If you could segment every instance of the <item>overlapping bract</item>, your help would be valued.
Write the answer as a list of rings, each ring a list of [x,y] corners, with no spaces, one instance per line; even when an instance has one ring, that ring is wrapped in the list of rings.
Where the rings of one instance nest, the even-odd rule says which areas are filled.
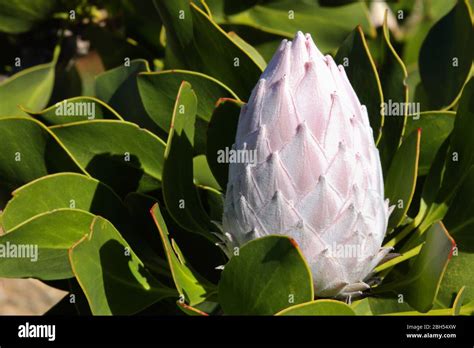
[[[253,91],[249,101],[241,110],[234,150],[254,151],[256,161],[230,164],[223,223],[224,230],[234,244],[239,245],[253,239],[272,234],[289,235],[297,241],[311,268],[316,295],[322,297],[348,297],[367,289],[365,281],[375,267],[389,251],[381,248],[390,212],[388,201],[384,201],[384,189],[379,154],[375,145],[365,106],[361,105],[347,77],[343,67],[336,64],[331,56],[325,56],[318,50],[309,34],[298,33],[293,41],[283,41]]]

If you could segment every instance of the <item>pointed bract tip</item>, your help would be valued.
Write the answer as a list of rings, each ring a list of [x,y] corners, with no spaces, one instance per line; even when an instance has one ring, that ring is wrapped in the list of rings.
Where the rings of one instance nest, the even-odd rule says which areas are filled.
[[[277,150],[273,152],[272,152],[269,157],[269,160],[274,161],[275,161],[279,160],[280,156],[279,151]]]
[[[306,121],[307,120],[303,120],[297,127],[297,133],[302,133],[307,131],[308,127]]]
[[[327,182],[326,181],[326,179],[325,175],[320,175],[318,179],[318,182],[323,183]]]
[[[325,60],[326,64],[329,68],[333,68],[334,66],[338,67],[337,66],[332,56],[328,54],[326,55],[324,55]]]
[[[304,65],[305,71],[306,73],[311,70],[314,69],[314,63],[311,61],[307,61],[309,62],[305,62]]]
[[[297,31],[297,32],[294,37],[294,41],[300,40],[305,41],[306,41],[306,38],[303,32],[301,31]]]
[[[286,45],[289,40],[287,39],[283,39],[279,46],[277,50],[277,52],[279,51],[283,51],[281,50],[285,49]]]
[[[280,190],[276,190],[273,196],[272,195],[272,200],[276,201],[280,201],[283,200],[284,196],[282,192]]]

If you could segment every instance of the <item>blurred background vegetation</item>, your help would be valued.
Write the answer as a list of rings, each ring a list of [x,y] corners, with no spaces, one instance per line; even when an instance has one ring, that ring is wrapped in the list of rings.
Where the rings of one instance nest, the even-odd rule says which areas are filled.
[[[166,35],[158,12],[152,0],[0,0],[0,80],[26,68],[51,61],[57,44],[61,45],[61,52],[56,69],[55,87],[49,104],[78,95],[94,95],[94,76],[104,71],[122,64],[124,57],[148,59],[151,67],[157,70],[173,66],[170,57],[166,58]],[[237,40],[242,39],[254,46],[267,62],[282,38],[291,38],[297,30],[312,33],[319,48],[326,53],[334,53],[354,27],[361,24],[376,64],[382,54],[380,42],[383,17],[386,6],[390,9],[389,24],[393,37],[392,42],[405,63],[409,74],[408,84],[416,86],[420,80],[417,66],[418,55],[422,43],[432,25],[449,11],[457,1],[453,0],[410,0],[388,1],[320,0],[207,0],[206,3],[212,14],[214,20]],[[294,11],[294,20],[288,20],[289,10]]]

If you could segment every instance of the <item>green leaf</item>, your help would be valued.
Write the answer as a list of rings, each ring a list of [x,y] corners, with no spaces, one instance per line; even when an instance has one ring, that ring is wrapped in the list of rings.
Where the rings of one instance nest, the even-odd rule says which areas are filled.
[[[228,32],[228,35],[232,37],[232,33],[234,33],[240,37],[257,50],[257,52],[263,57],[266,67],[266,62],[269,62],[277,50],[283,39],[288,38],[287,36],[283,36],[279,34],[267,32],[248,25],[228,24],[224,22],[219,22],[221,27]]]
[[[399,226],[404,219],[409,208],[415,191],[417,176],[420,147],[421,129],[416,130],[418,131],[413,131],[404,141],[396,153],[392,162],[385,181],[385,197],[389,199],[390,204],[395,204],[394,210],[390,216],[388,226],[389,230]]]
[[[207,147],[206,154],[210,169],[218,182],[221,188],[226,188],[228,179],[228,170],[229,164],[225,161],[219,160],[219,154],[227,148],[230,150],[235,141],[235,139],[242,102],[231,99],[220,99],[213,113],[207,132]]]
[[[224,206],[224,195],[219,191],[211,187],[197,185],[201,195],[200,196],[206,207],[210,217],[212,221],[221,222],[223,214]]]
[[[89,316],[92,315],[86,298],[76,279],[73,278],[62,281],[66,284],[64,290],[70,293],[66,294],[61,301],[60,301],[43,314],[43,316],[61,316],[70,315],[74,316],[85,315]],[[71,296],[68,294],[74,294],[75,298],[75,302],[71,303]]]
[[[406,68],[390,41],[390,34],[387,23],[387,15],[385,15],[383,30],[383,37],[381,45],[382,55],[382,60],[378,66],[383,93],[384,99],[384,103],[382,112],[384,115],[384,122],[381,139],[379,145],[381,161],[384,174],[386,174],[394,156],[401,142],[407,118],[408,106],[408,88],[405,82],[407,75]]]
[[[251,241],[240,248],[238,255],[234,255],[224,269],[219,285],[219,301],[225,314],[230,315],[272,315],[294,304],[299,304],[311,301],[314,295],[311,272],[303,256],[293,240],[287,237],[273,235]]]
[[[348,305],[340,301],[327,299],[328,300],[318,300],[304,303],[293,306],[276,313],[277,316],[333,316],[331,315],[342,316],[340,315],[348,316],[355,315],[354,310]]]
[[[214,292],[213,285],[208,282],[191,269],[182,255],[173,239],[171,239],[162,214],[158,205],[156,203],[151,210],[152,216],[159,231],[173,278],[176,288],[179,292],[180,298],[187,301],[189,305],[193,306],[204,301]]]
[[[419,23],[408,31],[404,39],[406,43],[403,52],[403,60],[407,66],[417,66],[420,49],[430,29],[438,20],[449,12],[452,7],[456,4],[456,0],[446,0],[444,1],[431,1],[428,6],[423,6],[423,10],[422,17]],[[414,1],[409,0],[410,4]]]
[[[39,65],[34,67],[25,69],[1,82],[0,85],[0,94],[2,97],[0,100],[0,118],[12,116],[25,116],[26,114],[18,107],[20,105],[30,110],[37,111],[42,110],[47,104],[52,93],[55,75],[55,60],[51,63]]]
[[[384,270],[390,269],[394,266],[411,258],[417,256],[420,252],[423,246],[423,244],[421,244],[416,247],[406,252],[401,253],[398,255],[383,263],[378,265],[374,270],[375,273],[380,272]],[[390,246],[394,246],[397,242],[393,243],[387,243],[386,247]]]
[[[120,234],[109,221],[97,216],[90,227],[90,233],[86,235],[68,251],[73,272],[86,296],[93,315],[125,315],[134,314],[158,301],[167,297],[176,296],[176,292],[166,287],[160,283],[145,269],[143,264]]]
[[[406,134],[409,134],[417,128],[422,128],[422,135],[420,143],[419,176],[426,175],[435,157],[438,150],[449,135],[453,128],[456,113],[447,111],[429,111],[427,112],[421,112],[419,117],[413,115],[407,119]]]
[[[367,298],[371,315],[377,315],[392,314],[402,312],[406,312],[415,310],[405,301],[405,298],[401,299],[400,297],[371,297]],[[421,314],[420,311],[416,313]],[[399,301],[404,300],[401,302]]]
[[[39,112],[32,111],[22,108],[24,112],[33,117],[35,117],[43,123],[49,126],[70,123],[95,119],[108,119],[123,120],[121,116],[118,113],[105,103],[98,99],[91,97],[73,97],[75,98],[66,99]]]
[[[434,223],[442,219],[447,211],[448,206],[444,202],[434,203],[442,181],[442,175],[444,171],[444,166],[448,151],[450,138],[447,138],[440,147],[437,152],[427,175],[424,181],[419,204],[419,211],[411,223],[401,232],[395,237],[397,240],[395,244],[402,240],[408,235],[412,233],[408,242],[403,245],[400,251],[405,252],[422,242],[420,238],[426,230]]]
[[[365,297],[365,298],[355,301],[350,305],[351,309],[355,312],[356,315],[373,315],[371,308],[370,309],[369,297]]]
[[[468,173],[470,168],[474,165],[474,138],[472,135],[472,129],[474,129],[474,78],[471,79],[464,88],[457,112],[451,137],[450,148],[450,153],[458,155],[458,161],[452,159],[447,161],[446,166],[446,172],[443,178],[443,189],[440,193],[451,192],[453,188],[460,185],[464,180]]]
[[[166,29],[168,50],[167,63],[170,68],[186,68],[204,73],[217,79],[232,89],[239,97],[244,99],[248,98],[262,71],[258,65],[246,51],[235,43],[210,17],[193,3],[183,0],[164,0],[155,2]],[[174,62],[170,59],[169,53],[173,54]],[[184,18],[179,18],[181,10]]]
[[[198,100],[197,109],[195,149],[195,153],[203,153],[206,145],[206,130],[216,103],[220,97],[236,97],[234,92],[217,80],[211,77],[197,72],[182,70],[173,70],[150,73],[141,73],[138,77],[138,85],[142,101],[145,108],[150,116],[163,132],[169,133],[176,97],[182,81],[187,81],[192,85]]]
[[[163,172],[163,196],[167,209],[172,217],[180,226],[189,231],[194,233],[198,233],[210,239],[209,231],[212,227],[208,217],[200,202],[193,180],[193,153],[194,143],[195,121],[197,106],[197,101],[196,96],[190,84],[183,81],[178,93],[171,123],[171,128],[166,147]]]
[[[39,22],[47,19],[55,9],[58,3],[56,0],[30,0],[26,2],[21,0],[0,0],[0,32],[5,32],[15,34],[26,32]]]
[[[422,84],[423,88],[427,95],[430,106],[424,108],[437,109],[441,107],[446,107],[453,103],[460,92],[469,75],[473,58],[474,35],[472,27],[471,8],[466,0],[459,0],[452,10],[432,27],[429,32],[422,45],[419,57],[419,66]]]
[[[471,79],[464,88],[454,122],[454,127],[450,137],[449,146],[447,152],[445,148],[448,144],[440,148],[439,158],[435,159],[428,175],[427,180],[430,184],[425,184],[422,196],[422,203],[416,221],[423,220],[417,231],[412,237],[408,246],[413,246],[414,242],[421,236],[432,223],[442,219],[447,211],[450,201],[464,181],[468,174],[470,169],[474,164],[474,138],[471,133],[474,126],[474,79]]]
[[[236,14],[251,8],[257,4],[258,0],[242,0],[238,2],[229,0],[205,0],[205,2],[199,0],[194,2],[201,8],[210,14],[214,20],[218,21],[222,21],[229,15]]]
[[[444,219],[445,224],[456,241],[457,251],[453,256],[447,268],[445,275],[441,284],[438,300],[447,307],[451,306],[455,295],[461,287],[466,286],[464,293],[464,297],[466,301],[474,300],[474,273],[469,271],[474,267],[474,236],[472,232],[474,225],[474,201],[472,198],[474,194],[474,168],[471,168],[468,176],[454,198]]]
[[[350,81],[361,103],[366,106],[375,141],[378,142],[381,135],[381,130],[384,123],[384,118],[381,112],[381,106],[384,99],[380,80],[377,71],[366,42],[364,35],[360,26],[353,30],[339,48],[335,60],[337,63],[343,65]]]
[[[238,46],[242,47],[243,50],[246,51],[248,55],[252,57],[252,58],[256,63],[262,71],[266,68],[267,64],[265,60],[260,54],[252,45],[247,42],[236,33],[234,32],[229,32],[228,35]]]
[[[453,305],[453,315],[459,315],[462,308],[462,305],[464,301],[465,297],[465,286],[463,286],[459,291],[456,296]]]
[[[109,187],[94,179],[80,174],[70,173],[60,173],[51,175],[32,181],[16,190],[12,194],[13,198],[9,201],[4,210],[2,216],[2,223],[5,230],[9,230],[29,219],[37,215],[62,208],[72,208],[87,211],[97,215],[100,215],[118,223],[120,222],[125,210],[119,198]]]
[[[31,181],[46,175],[63,171],[80,172],[86,173],[59,141],[55,135],[39,122],[30,118],[21,118],[8,118],[0,119],[1,148],[0,155],[0,187],[9,192]]]
[[[419,101],[420,101],[420,97],[417,93],[417,89],[420,89],[421,82],[421,77],[420,77],[418,68],[411,68],[411,70],[408,70],[408,75],[406,80],[405,81],[408,87],[408,94],[409,102],[412,103]],[[414,105],[419,105],[420,111],[425,111],[427,110],[423,110],[424,105],[420,104],[416,104]]]
[[[200,155],[193,158],[193,166],[194,180],[195,184],[201,186],[205,186],[217,190],[222,190],[220,186],[214,177],[210,169],[205,155]]]
[[[397,316],[446,316],[461,315],[472,316],[474,313],[474,300],[465,305],[451,308],[439,308],[433,309],[425,313],[421,313],[417,311],[407,311],[392,313],[386,313],[386,315]]]
[[[4,235],[0,237],[0,252],[5,253],[16,249],[18,253],[22,252],[23,257],[15,256],[11,254],[5,254],[0,257],[0,277],[17,278],[23,278],[32,277],[44,280],[65,279],[73,277],[68,257],[68,249],[89,232],[89,229],[94,218],[92,214],[82,211],[70,209],[62,209],[38,215],[9,231]]]
[[[138,73],[150,71],[147,61],[140,59],[130,61],[130,66],[123,65],[107,71],[96,77],[95,88],[96,96],[114,109],[126,120],[134,123],[158,134],[162,134],[157,126],[145,109],[138,89],[137,80]]]
[[[319,48],[324,52],[335,50],[355,26],[360,25],[363,30],[371,36],[375,36],[375,30],[370,21],[366,4],[360,2],[336,8],[326,8],[321,6],[315,1],[293,0],[280,0],[264,3],[258,3],[248,9],[241,12],[225,16],[227,23],[248,25],[272,33],[277,33],[286,37],[292,38],[298,30],[313,34]]]
[[[54,133],[73,154],[80,164],[85,167],[92,176],[110,186],[121,196],[135,191],[144,193],[159,189],[163,168],[165,144],[154,134],[132,123],[110,120],[94,120],[90,121],[73,123],[50,127]]]
[[[376,292],[385,292],[391,290],[403,295],[406,302],[415,309],[421,312],[426,312],[431,309],[435,300],[444,274],[455,245],[454,241],[441,222],[433,224],[426,234],[426,240],[420,253],[412,262],[407,273],[403,275],[396,274],[396,269],[391,272],[392,278],[391,282],[385,283],[377,288]]]
[[[164,277],[168,280],[172,277],[168,266],[160,237],[156,232],[156,226],[150,214],[150,210],[159,200],[155,198],[141,193],[131,192],[124,198],[124,203],[128,210],[127,219],[128,224],[126,228],[120,231],[122,235],[127,241],[133,249],[137,255],[144,263],[148,270],[159,280]]]

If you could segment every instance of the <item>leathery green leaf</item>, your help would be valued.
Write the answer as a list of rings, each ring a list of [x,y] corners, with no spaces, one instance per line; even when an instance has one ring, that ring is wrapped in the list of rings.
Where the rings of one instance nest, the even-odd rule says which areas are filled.
[[[88,301],[91,310],[94,315],[128,315],[136,313],[162,299],[176,296],[176,291],[166,287],[155,279],[149,272],[121,235],[109,221],[97,216],[93,221],[89,232],[69,250],[69,258],[73,272],[81,287]],[[122,300],[126,297],[127,301]]]
[[[113,221],[119,222],[123,216],[125,209],[119,197],[108,187],[95,179],[76,173],[58,173],[39,178],[19,188],[12,193],[13,197],[6,206],[2,214],[2,220],[3,228],[7,231],[27,220],[37,215],[58,209],[65,208],[70,208],[87,211],[97,215],[101,215]]]
[[[31,277],[44,280],[67,279],[73,277],[73,275],[68,258],[68,250],[89,231],[94,215],[84,211],[69,209],[60,209],[55,211],[41,214],[30,219],[10,230],[4,235],[0,237],[0,251],[5,254],[0,259],[0,276],[11,278],[26,278]],[[20,253],[24,257],[19,257]],[[11,253],[15,251],[16,255]]]
[[[407,72],[404,64],[395,50],[390,40],[390,34],[387,22],[387,12],[385,15],[383,29],[383,37],[381,45],[382,55],[382,60],[378,67],[383,91],[384,101],[382,112],[384,116],[384,122],[379,147],[383,171],[386,176],[390,164],[402,140],[409,107],[411,108],[411,104],[407,104],[408,100],[408,87],[405,82],[407,76]]]
[[[121,196],[125,196],[129,192],[140,192],[144,193],[153,191],[159,188],[162,175],[165,145],[163,141],[152,133],[144,129],[139,128],[136,124],[115,120],[92,120],[49,127],[75,157],[81,165],[85,167],[92,176],[110,186]]]
[[[201,9],[193,3],[185,0],[165,0],[156,2],[157,7],[166,29],[167,39],[167,66],[171,68],[185,68],[204,73],[221,81],[235,92],[239,97],[244,99],[248,98],[262,71],[258,65],[246,51],[241,47]],[[179,10],[183,15],[180,19]]]
[[[343,315],[348,316],[355,315],[354,310],[348,305],[343,302],[334,300],[326,299],[328,300],[318,300],[300,304],[287,308],[275,314],[278,316],[320,316]]]
[[[375,65],[367,45],[362,29],[359,26],[351,32],[339,48],[335,57],[335,61],[339,64],[344,66],[347,75],[361,103],[366,106],[374,136],[376,143],[380,140],[381,130],[384,123],[384,118],[381,107],[384,98],[380,81]]]
[[[459,0],[450,12],[436,23],[430,30],[422,45],[420,52],[418,61],[423,89],[427,95],[429,106],[423,109],[437,109],[441,107],[446,107],[453,103],[460,92],[469,75],[474,55],[474,35],[471,9],[468,0]]]
[[[0,125],[1,143],[2,151],[0,151],[0,189],[9,193],[15,189],[31,181],[49,174],[65,171],[83,173],[87,174],[85,170],[51,131],[39,122],[31,118],[12,117],[0,119]]]
[[[187,301],[190,306],[196,305],[204,301],[215,292],[214,286],[208,282],[195,272],[187,263],[174,241],[170,236],[164,219],[159,207],[156,203],[151,210],[152,215],[161,237],[169,265],[176,288],[179,293],[179,300],[182,302]]]
[[[215,105],[219,98],[226,97],[236,98],[235,93],[219,81],[207,75],[196,72],[184,70],[169,70],[157,72],[144,73],[138,74],[138,86],[143,104],[148,114],[164,133],[169,134],[176,96],[183,80],[186,81],[192,85],[198,101],[197,108],[195,143],[194,153],[204,153],[206,145],[206,131]]]
[[[395,205],[394,210],[390,216],[388,226],[389,230],[398,226],[404,219],[412,200],[415,189],[417,178],[420,147],[421,129],[418,129],[410,134],[404,141],[396,153],[392,162],[385,181],[385,197],[389,199],[390,203]]]
[[[438,150],[449,135],[453,128],[455,117],[455,112],[443,111],[429,111],[416,114],[409,115],[406,126],[405,133],[409,134],[418,128],[422,128],[422,135],[420,143],[420,154],[418,174],[420,176],[428,174],[429,169],[434,160],[435,157]]]
[[[383,284],[377,288],[375,288],[375,292],[382,292],[393,291],[404,296],[404,300],[412,307],[421,312],[426,312],[431,309],[437,296],[442,279],[456,244],[441,222],[436,222],[425,234],[426,240],[418,256],[410,261],[409,271],[405,274],[401,274],[394,269],[390,274],[392,277],[390,281]]]
[[[20,105],[30,110],[36,111],[40,111],[47,105],[53,90],[56,63],[54,59],[53,62],[36,66],[23,70],[0,83],[0,95],[2,96],[0,100],[0,117],[13,116],[26,116],[25,112],[21,110]]]
[[[202,206],[198,196],[196,187],[194,186],[193,161],[193,154],[195,131],[195,121],[197,106],[197,101],[196,96],[190,84],[183,81],[178,93],[171,123],[171,128],[166,147],[163,172],[163,196],[168,211],[175,221],[182,227],[191,232],[200,234],[208,238],[212,239],[209,231],[212,227],[208,216]]]
[[[230,315],[272,315],[290,306],[304,303],[313,300],[314,293],[311,272],[295,241],[285,236],[272,235],[251,241],[240,248],[237,255],[235,254],[225,266],[219,285],[218,291],[219,301],[225,314]]]
[[[212,116],[207,132],[207,147],[206,154],[210,169],[218,182],[221,188],[227,188],[228,172],[229,163],[223,160],[226,149],[230,150],[235,140],[240,110],[243,103],[232,99],[220,99],[217,104]]]
[[[48,126],[96,119],[108,119],[123,120],[121,116],[107,104],[98,99],[91,97],[73,97],[75,98],[66,99],[41,111],[37,112],[32,111],[22,108],[29,115],[36,118]]]

